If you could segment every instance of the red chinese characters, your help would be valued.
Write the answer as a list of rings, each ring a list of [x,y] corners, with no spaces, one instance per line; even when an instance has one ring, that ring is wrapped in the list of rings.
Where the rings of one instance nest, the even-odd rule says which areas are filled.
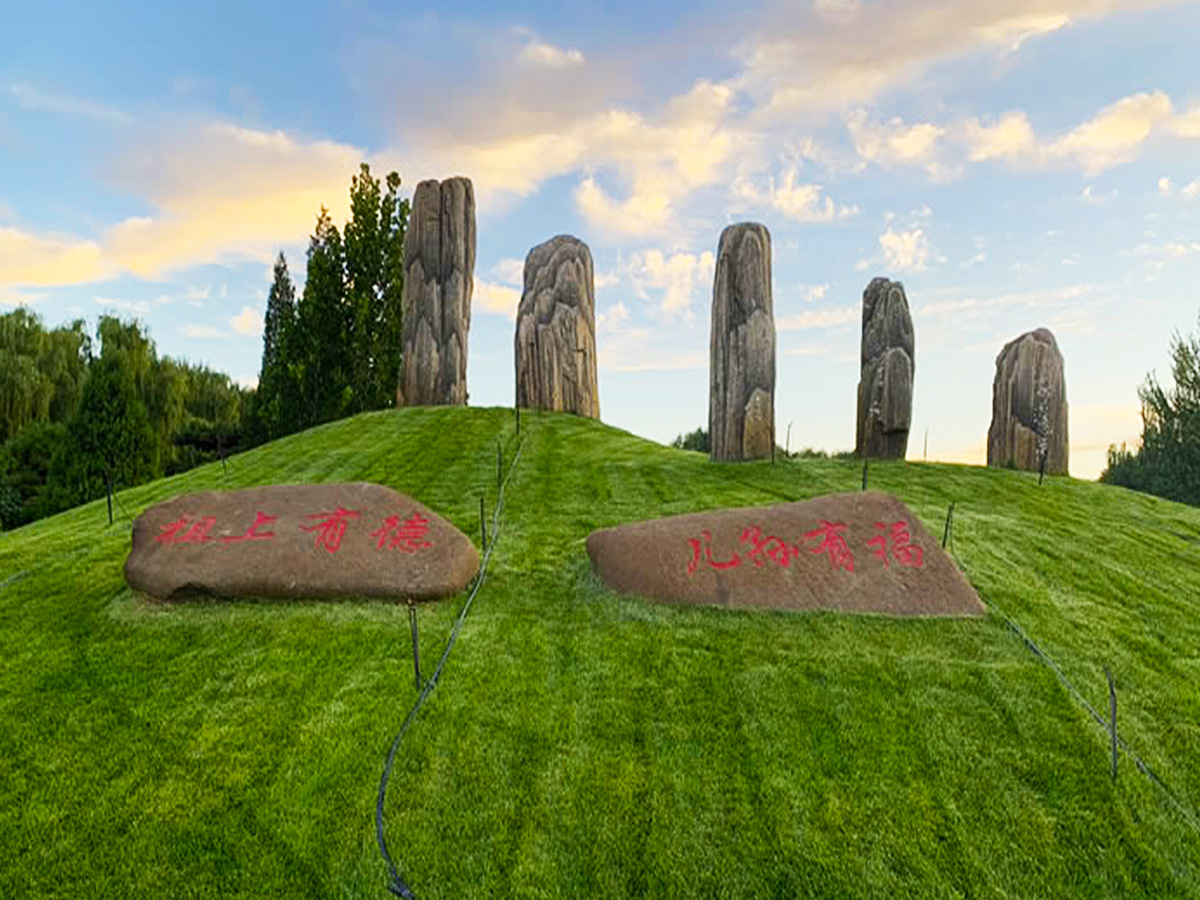
[[[736,551],[730,560],[723,562],[714,560],[711,547],[712,533],[707,530],[702,530],[704,555],[710,567],[720,570],[738,567],[743,561]],[[701,541],[690,537],[687,542],[693,548],[693,558],[687,569],[689,575],[694,573],[699,563],[701,555]]]
[[[339,505],[335,513],[319,513],[305,517],[311,519],[323,519],[323,521],[310,526],[300,526],[302,530],[316,532],[316,547],[324,547],[329,553],[336,553],[340,546],[348,524],[348,518],[360,518],[360,512],[347,510]]]
[[[806,541],[814,538],[823,538],[821,544],[815,547],[809,548],[810,552],[816,554],[827,552],[832,566],[836,569],[840,568],[854,572],[854,559],[841,532],[847,527],[844,523],[833,523],[826,520],[820,520],[820,527],[809,532],[804,535]]]
[[[184,543],[200,543],[210,541],[209,533],[215,522],[215,517],[209,516],[202,516],[190,523],[188,515],[183,517],[161,528],[162,533],[155,538],[156,542],[167,544]]]
[[[747,554],[748,559],[754,559],[756,566],[763,566],[766,559],[770,559],[782,567],[787,568],[793,556],[798,556],[800,551],[797,546],[788,544],[781,538],[771,535],[763,537],[760,528],[756,526],[752,526],[743,530],[741,538],[742,542],[751,542],[754,546]]]
[[[254,523],[248,531],[242,535],[234,535],[222,537],[221,542],[228,543],[255,540],[265,540],[275,538],[274,532],[259,533],[258,529],[262,526],[276,521],[277,517],[268,515],[258,510]]]
[[[881,532],[867,542],[868,546],[875,547],[874,555],[880,558],[886,566],[890,566],[887,550],[887,539],[891,538],[891,556],[900,566],[919,568],[923,567],[923,551],[920,546],[912,543],[907,522],[899,521],[891,523],[875,522],[875,528]]]
[[[389,547],[411,553],[423,548],[432,546],[431,542],[424,539],[428,531],[428,519],[415,513],[402,522],[398,515],[389,516],[378,530],[372,532],[370,536],[378,538],[377,549],[382,550],[389,541],[389,532],[391,533]]]

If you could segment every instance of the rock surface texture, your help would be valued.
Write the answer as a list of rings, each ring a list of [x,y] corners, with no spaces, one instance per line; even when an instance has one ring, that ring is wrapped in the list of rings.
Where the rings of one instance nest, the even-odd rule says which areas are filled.
[[[429,599],[452,594],[464,588],[479,568],[479,554],[470,540],[449,522],[411,498],[376,483],[271,486],[232,492],[208,492],[184,495],[148,508],[133,524],[132,548],[123,571],[130,587],[159,599],[186,599],[190,597],[279,597],[300,599],[350,597]]]
[[[586,417],[599,418],[596,347],[593,261],[587,245],[573,236],[561,235],[531,249],[525,261],[522,295],[518,310],[514,343],[514,356],[516,372],[516,401],[518,406],[574,413]]]
[[[1038,471],[1045,453],[1047,474],[1068,474],[1068,417],[1063,358],[1052,333],[1044,328],[1026,333],[1007,344],[997,357],[993,391],[993,413],[988,435],[988,465]]]
[[[856,454],[872,458],[901,459],[905,457],[911,421],[914,366],[914,332],[907,301],[902,284],[885,278],[874,278],[863,293],[861,367],[857,406]]]
[[[403,330],[403,354],[397,394],[397,406],[467,404],[466,367],[476,242],[475,203],[471,180],[459,176],[443,181],[429,180],[420,182],[415,189],[404,247]]]
[[[730,225],[721,233],[715,271],[711,317],[709,430],[711,460],[743,460],[770,457],[774,445],[775,331],[771,283],[771,246],[768,228],[755,222]]]
[[[969,582],[915,515],[897,498],[874,490],[764,507],[713,510],[599,530],[587,537],[587,548],[595,571],[612,589],[673,603],[802,610],[824,609],[903,616],[982,616],[987,611]]]

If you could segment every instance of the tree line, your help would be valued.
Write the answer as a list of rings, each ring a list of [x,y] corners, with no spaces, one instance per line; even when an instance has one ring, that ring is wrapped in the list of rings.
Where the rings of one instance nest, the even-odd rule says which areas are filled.
[[[258,389],[244,389],[221,372],[159,355],[146,327],[137,321],[100,316],[94,342],[83,319],[48,330],[39,317],[23,307],[0,317],[0,527],[6,530],[105,495],[110,486],[114,491],[185,470],[273,439],[341,417],[394,405],[400,365],[403,250],[410,203],[397,197],[401,178],[391,171],[381,185],[364,163],[350,185],[350,219],[340,231],[322,206],[307,251],[306,280],[298,301],[283,253],[276,259],[265,319]]]

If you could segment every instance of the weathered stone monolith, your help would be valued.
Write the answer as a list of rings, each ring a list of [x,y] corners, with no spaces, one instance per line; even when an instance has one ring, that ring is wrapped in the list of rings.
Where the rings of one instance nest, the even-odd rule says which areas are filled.
[[[1048,329],[1041,328],[1022,335],[1005,346],[996,359],[996,370],[993,387],[993,413],[988,435],[988,465],[1038,471],[1045,454],[1047,474],[1067,474],[1069,461],[1068,420],[1063,358],[1052,333]]]
[[[397,394],[397,406],[467,404],[466,367],[476,242],[475,206],[472,182],[468,178],[454,177],[441,182],[430,180],[419,182],[414,193],[404,248],[403,331],[403,355]]]
[[[744,460],[770,457],[774,443],[775,334],[771,281],[771,246],[768,228],[758,223],[739,223],[726,227],[720,237],[715,273],[711,316],[709,433],[711,460]]]
[[[587,245],[573,236],[560,235],[533,248],[525,260],[523,291],[518,310],[514,342],[517,406],[568,412],[594,418],[599,417],[596,347],[593,261]]]
[[[872,458],[901,459],[905,457],[911,420],[914,366],[914,330],[902,283],[880,277],[872,280],[863,294],[861,368],[857,407],[856,454]]]

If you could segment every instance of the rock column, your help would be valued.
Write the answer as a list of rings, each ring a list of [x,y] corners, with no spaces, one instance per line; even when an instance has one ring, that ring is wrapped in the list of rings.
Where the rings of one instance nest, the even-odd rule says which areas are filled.
[[[1038,471],[1044,454],[1047,474],[1067,474],[1069,458],[1068,421],[1063,357],[1051,332],[1043,328],[1024,334],[1007,344],[996,359],[996,370],[993,387],[993,413],[988,435],[988,465]]]
[[[905,458],[911,421],[914,366],[914,331],[906,297],[901,283],[875,277],[863,293],[861,367],[857,407],[856,452],[860,457],[898,459]]]
[[[531,249],[525,261],[523,291],[518,310],[514,343],[514,357],[516,372],[516,401],[518,406],[568,412],[592,418],[599,418],[595,324],[594,275],[592,258],[587,245],[573,236],[561,235]]]
[[[476,241],[475,206],[472,183],[468,178],[457,177],[441,182],[430,180],[419,182],[414,193],[404,251],[403,328],[403,355],[397,394],[397,406],[438,405],[465,405],[467,401],[466,370]]]
[[[741,223],[728,226],[720,237],[715,273],[711,318],[709,427],[711,460],[742,460],[770,457],[774,443],[775,332],[771,283],[771,239],[767,227],[756,223]]]

